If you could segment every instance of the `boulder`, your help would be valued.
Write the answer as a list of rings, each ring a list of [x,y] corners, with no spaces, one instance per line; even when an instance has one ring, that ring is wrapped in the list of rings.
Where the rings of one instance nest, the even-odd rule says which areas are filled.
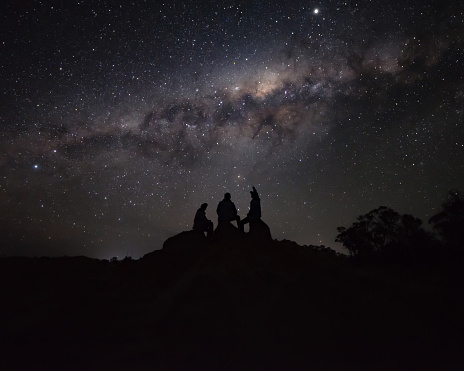
[[[218,224],[217,228],[215,229],[213,238],[215,243],[222,243],[226,242],[231,243],[238,243],[243,241],[245,234],[239,230],[239,229],[229,222],[223,222]]]
[[[267,245],[273,242],[269,226],[264,222],[260,219],[250,222],[250,228],[249,232],[247,236],[251,243],[255,245]]]
[[[184,231],[178,234],[167,239],[163,244],[163,249],[172,252],[185,252],[185,251],[201,249],[207,245],[208,240],[203,232],[192,230],[189,231]]]

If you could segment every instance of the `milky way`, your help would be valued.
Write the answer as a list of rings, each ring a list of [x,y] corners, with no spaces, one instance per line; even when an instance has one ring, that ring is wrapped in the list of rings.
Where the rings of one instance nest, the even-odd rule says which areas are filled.
[[[264,221],[269,225],[274,237],[342,249],[334,243],[337,226],[350,224],[357,216],[383,204],[426,220],[437,212],[449,189],[464,189],[464,102],[463,53],[464,15],[463,4],[436,2],[416,6],[414,2],[317,2],[297,1],[275,2],[168,2],[163,4],[91,1],[27,1],[1,8],[0,194],[1,255],[84,255],[102,258],[131,256],[137,258],[161,246],[166,237],[190,229],[196,209],[204,202],[210,203],[206,215],[216,223],[215,208],[225,192],[230,192],[241,216],[246,216],[252,184],[260,191]]]

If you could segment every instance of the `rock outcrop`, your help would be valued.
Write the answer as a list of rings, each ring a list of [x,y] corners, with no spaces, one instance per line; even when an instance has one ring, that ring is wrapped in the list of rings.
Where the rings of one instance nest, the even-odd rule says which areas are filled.
[[[250,246],[270,246],[273,242],[269,226],[261,220],[258,220],[250,223],[250,229],[248,233],[243,232],[230,223],[221,223],[217,226],[211,239],[206,238],[204,233],[192,230],[190,231],[184,231],[167,239],[163,245],[163,250],[171,252],[179,252],[183,253],[193,249],[196,250],[210,246],[233,245]]]
[[[22,259],[0,259],[0,348],[2,352],[2,370],[85,370],[90,369],[133,370],[182,370],[187,369],[220,370],[358,370],[461,369],[463,344],[461,328],[463,305],[459,299],[463,282],[436,271],[395,271],[388,268],[359,266],[327,249],[299,245],[294,242],[272,240],[269,228],[263,223],[252,225],[248,234],[227,223],[218,227],[211,241],[199,232],[187,231],[167,239],[162,249],[153,251],[139,260],[127,259],[113,263],[84,258]]]
[[[199,249],[206,246],[208,241],[206,237],[203,232],[192,230],[189,231],[184,231],[178,234],[167,239],[163,244],[163,249],[167,250],[171,252],[184,252],[190,249]]]

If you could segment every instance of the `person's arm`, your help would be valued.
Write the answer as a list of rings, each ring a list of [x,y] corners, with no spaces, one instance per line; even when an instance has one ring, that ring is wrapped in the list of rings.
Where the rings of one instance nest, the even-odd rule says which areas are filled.
[[[201,214],[201,218],[202,222],[207,222],[209,221],[206,216],[206,212],[204,210]]]
[[[198,215],[198,213],[199,215],[198,210],[195,215],[193,225],[193,229],[197,228],[198,226],[199,219]]]

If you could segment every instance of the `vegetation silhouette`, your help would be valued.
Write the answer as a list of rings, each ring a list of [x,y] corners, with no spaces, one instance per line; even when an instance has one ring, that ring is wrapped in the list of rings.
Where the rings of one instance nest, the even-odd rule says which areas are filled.
[[[459,191],[450,191],[447,199],[442,205],[442,210],[428,220],[435,233],[428,232],[422,227],[423,223],[420,219],[408,214],[402,215],[392,209],[385,206],[381,206],[365,214],[358,216],[357,220],[348,228],[341,226],[337,228],[338,234],[335,241],[341,242],[348,251],[350,256],[356,260],[379,260],[385,262],[399,262],[412,264],[416,263],[433,262],[437,264],[449,264],[452,260],[454,265],[462,263],[464,255],[464,234],[462,230],[464,226],[464,201]]]
[[[444,247],[452,251],[452,253],[462,255],[464,251],[464,200],[460,192],[455,190],[451,190],[446,201],[442,205],[442,211],[433,216],[429,219],[429,223],[432,225]]]
[[[401,215],[394,210],[385,206],[380,207],[358,217],[356,221],[349,228],[339,227],[337,229],[339,233],[335,241],[343,243],[351,256],[366,256],[387,251],[391,249],[397,250],[399,246],[405,249],[411,248],[420,241],[422,242],[426,233],[421,226],[423,222],[419,219],[407,214]]]

